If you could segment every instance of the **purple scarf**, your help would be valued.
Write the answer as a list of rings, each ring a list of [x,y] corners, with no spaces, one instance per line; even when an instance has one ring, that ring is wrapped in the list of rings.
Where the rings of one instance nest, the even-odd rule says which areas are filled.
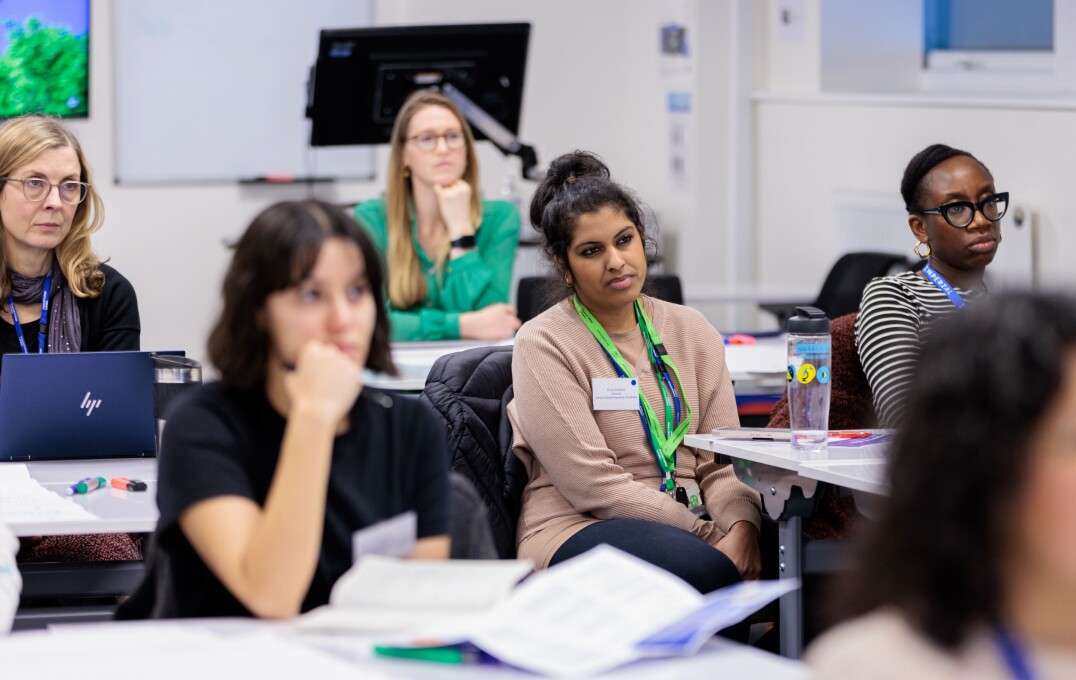
[[[67,353],[80,351],[81,339],[81,322],[76,303],[76,299],[68,287],[58,264],[53,263],[47,338],[47,353]],[[45,277],[26,277],[13,271],[11,296],[17,304],[41,304]]]

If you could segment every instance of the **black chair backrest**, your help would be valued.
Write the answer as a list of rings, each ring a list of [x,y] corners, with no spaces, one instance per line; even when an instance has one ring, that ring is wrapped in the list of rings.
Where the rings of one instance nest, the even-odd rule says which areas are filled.
[[[555,303],[555,297],[551,297],[551,291],[564,284],[559,278],[551,276],[541,277],[522,277],[518,283],[516,301],[517,314],[521,322],[526,322],[540,314]],[[658,299],[677,304],[683,304],[683,293],[679,277],[674,274],[648,274],[644,292]]]
[[[679,276],[674,274],[648,274],[646,283],[643,292],[663,301],[678,304],[683,304],[683,292]]]
[[[532,277],[523,277],[518,281],[516,300],[517,315],[521,322],[525,322],[535,317],[551,305],[550,291],[557,281],[553,276],[534,276]]]
[[[526,470],[511,450],[512,430],[506,414],[506,407],[511,398],[511,347],[497,346],[470,349],[441,357],[434,364],[420,398],[430,404],[439,415],[446,429],[451,469],[461,474],[470,481],[486,506],[497,554],[503,558],[515,557],[515,537],[522,492],[527,480]]]
[[[825,312],[828,317],[832,319],[858,311],[863,292],[866,286],[873,278],[887,275],[895,269],[908,270],[908,261],[904,256],[890,253],[864,252],[855,252],[846,254],[839,258],[830,270],[814,305]]]

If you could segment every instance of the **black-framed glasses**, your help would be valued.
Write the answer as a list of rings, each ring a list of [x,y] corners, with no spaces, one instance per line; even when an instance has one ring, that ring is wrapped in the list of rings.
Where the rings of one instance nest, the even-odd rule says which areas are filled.
[[[0,177],[0,180],[18,182],[22,184],[22,189],[26,199],[33,202],[43,201],[48,195],[53,187],[57,187],[61,201],[70,205],[77,205],[85,199],[89,184],[78,181],[64,181],[57,184],[53,184],[42,178],[28,178],[22,179],[10,177]]]
[[[1001,192],[988,197],[977,203],[966,201],[957,201],[943,204],[934,209],[908,210],[912,214],[940,214],[950,226],[962,229],[968,227],[974,219],[974,215],[976,210],[982,213],[987,220],[994,222],[1001,220],[1007,211],[1009,196],[1009,192]]]
[[[463,147],[465,143],[465,137],[462,130],[452,130],[442,134],[424,133],[406,138],[409,141],[413,141],[418,148],[423,151],[428,152],[435,150],[439,139],[444,139],[446,146],[449,150],[457,150]]]

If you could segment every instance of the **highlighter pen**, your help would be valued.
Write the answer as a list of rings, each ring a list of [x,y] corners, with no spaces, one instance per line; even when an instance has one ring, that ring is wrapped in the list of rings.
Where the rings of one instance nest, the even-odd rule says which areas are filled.
[[[87,477],[69,487],[66,491],[66,495],[70,496],[78,494],[85,494],[105,486],[107,480],[103,477]]]
[[[436,646],[403,647],[389,646],[374,646],[375,654],[381,656],[438,663],[459,665],[464,664],[496,664],[499,660],[480,649],[469,644],[462,645]]]
[[[123,477],[112,478],[110,485],[114,488],[128,491],[137,492],[146,491],[147,487],[146,483],[140,480],[134,480]]]

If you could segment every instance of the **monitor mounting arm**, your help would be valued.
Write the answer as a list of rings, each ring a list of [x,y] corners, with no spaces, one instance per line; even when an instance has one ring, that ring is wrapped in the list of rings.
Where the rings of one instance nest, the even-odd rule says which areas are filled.
[[[485,135],[504,155],[515,155],[520,157],[522,164],[522,176],[539,182],[544,174],[538,167],[536,150],[532,146],[522,143],[520,139],[451,83],[442,82],[438,87],[442,93],[456,105],[471,124]]]

